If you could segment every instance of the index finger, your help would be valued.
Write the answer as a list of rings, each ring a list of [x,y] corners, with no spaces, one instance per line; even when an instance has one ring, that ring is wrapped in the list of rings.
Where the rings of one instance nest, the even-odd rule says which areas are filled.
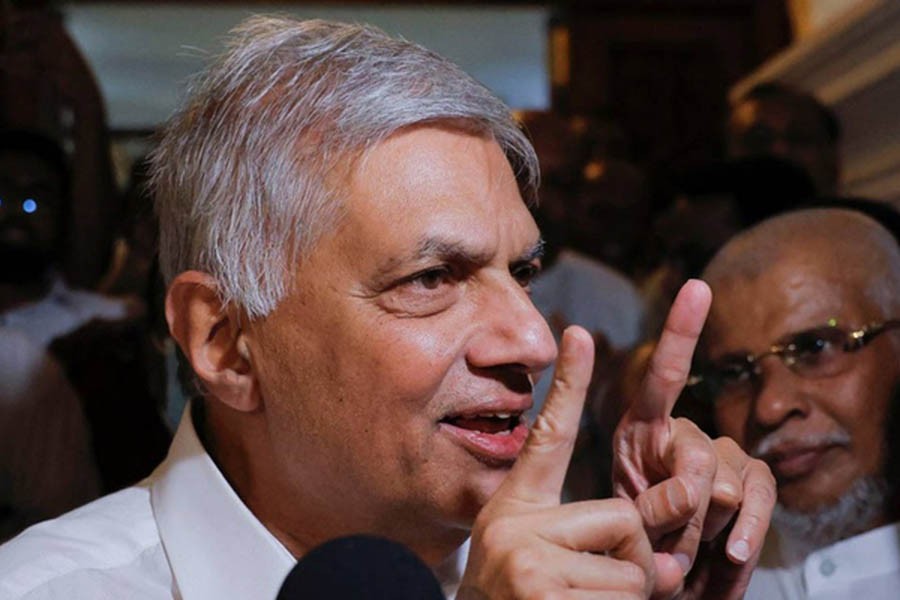
[[[657,421],[667,419],[688,378],[693,354],[712,301],[711,290],[705,282],[693,278],[684,284],[675,299],[668,315],[658,344],[651,358],[640,396],[630,406],[628,414],[632,420],[645,421]]]
[[[550,391],[543,407],[533,425],[525,444],[510,473],[494,497],[512,498],[538,504],[558,504],[563,484],[577,436],[586,394],[592,373],[594,354],[593,341],[588,331],[573,325],[563,332],[558,359]]]

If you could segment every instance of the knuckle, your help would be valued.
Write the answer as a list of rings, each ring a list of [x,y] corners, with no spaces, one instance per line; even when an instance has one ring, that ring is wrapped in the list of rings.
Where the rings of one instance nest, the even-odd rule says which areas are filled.
[[[693,472],[711,477],[715,474],[718,464],[717,456],[711,444],[708,440],[700,437],[696,437],[682,447],[682,455],[684,463],[689,470]]]
[[[732,477],[726,477],[725,480],[714,488],[713,501],[715,505],[725,509],[735,510],[740,506],[742,499],[741,487],[739,481],[732,481]]]
[[[705,516],[696,514],[691,518],[690,518],[684,526],[682,534],[682,538],[696,543],[702,539],[703,533]]]
[[[731,437],[721,436],[711,442],[719,454],[723,456],[746,456],[744,452],[736,442]]]
[[[687,516],[695,513],[701,508],[701,494],[693,485],[683,478],[674,478],[669,481],[665,491],[665,507],[675,515]]]
[[[774,481],[770,484],[757,483],[749,485],[746,491],[746,496],[755,503],[768,507],[774,506],[777,499],[777,493]]]
[[[763,520],[758,514],[754,513],[751,513],[744,515],[743,520],[745,529],[749,529],[756,530],[764,527],[767,525],[767,521]]]
[[[646,494],[642,494],[636,498],[635,503],[637,510],[641,517],[644,523],[651,527],[654,527],[658,525],[660,520],[660,516],[654,504]]]
[[[687,372],[681,362],[664,358],[657,354],[650,362],[648,369],[650,376],[670,385],[677,385],[682,383],[687,377]]]
[[[701,448],[687,450],[684,457],[684,463],[685,475],[711,483],[715,477],[717,469],[717,462],[715,456]]]
[[[543,411],[536,418],[532,426],[529,442],[526,447],[528,451],[534,451],[539,453],[554,452],[569,447],[574,447],[574,436],[568,435],[562,422],[555,414],[549,411]]]

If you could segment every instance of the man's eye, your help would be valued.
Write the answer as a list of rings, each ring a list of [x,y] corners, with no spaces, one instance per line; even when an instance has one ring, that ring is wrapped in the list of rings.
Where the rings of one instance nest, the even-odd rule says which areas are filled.
[[[450,280],[452,276],[451,271],[445,267],[439,267],[426,270],[410,277],[408,281],[428,290],[434,290]]]
[[[723,385],[731,385],[741,383],[748,380],[750,378],[752,371],[748,364],[744,362],[732,362],[719,365],[716,369],[716,374]]]
[[[540,266],[532,263],[525,263],[516,266],[511,269],[511,273],[518,283],[524,288],[529,287],[534,278],[540,273]]]
[[[798,335],[792,342],[791,346],[794,351],[799,354],[818,354],[830,348],[831,342],[823,337],[816,334],[806,334],[804,335]]]
[[[793,338],[787,348],[787,354],[791,364],[796,364],[807,368],[818,366],[831,360],[840,349],[844,334],[837,330],[824,329],[798,334]]]

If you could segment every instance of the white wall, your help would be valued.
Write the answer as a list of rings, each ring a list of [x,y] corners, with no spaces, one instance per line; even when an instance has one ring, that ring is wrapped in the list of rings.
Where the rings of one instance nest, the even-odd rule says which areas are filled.
[[[133,129],[150,128],[165,119],[175,106],[187,77],[201,68],[207,56],[220,50],[220,37],[244,17],[255,12],[279,12],[307,18],[321,18],[370,23],[424,45],[450,58],[490,88],[514,108],[537,109],[549,107],[549,78],[547,70],[546,25],[548,15],[545,9],[534,7],[497,8],[432,6],[418,8],[257,5],[251,7],[203,5],[183,6],[147,3],[116,5],[100,3],[63,5],[69,30],[94,68],[107,104],[109,122],[113,129]]]

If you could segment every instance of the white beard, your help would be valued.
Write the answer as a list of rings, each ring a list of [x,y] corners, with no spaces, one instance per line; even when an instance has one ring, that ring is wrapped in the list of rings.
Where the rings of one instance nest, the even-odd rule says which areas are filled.
[[[783,507],[780,503],[775,507],[772,518],[772,523],[782,536],[788,537],[806,547],[808,551],[830,545],[836,542],[869,530],[878,519],[884,515],[889,491],[889,487],[884,478],[871,476],[858,479],[844,495],[836,502],[812,512],[800,512]]]

